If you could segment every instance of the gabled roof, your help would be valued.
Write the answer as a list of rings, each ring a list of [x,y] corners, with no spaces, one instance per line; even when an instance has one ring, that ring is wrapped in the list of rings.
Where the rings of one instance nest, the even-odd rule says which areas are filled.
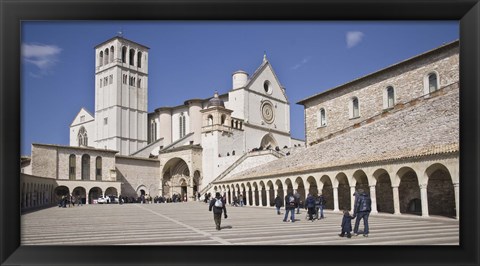
[[[70,124],[70,128],[71,127],[79,115],[82,111],[83,110],[90,116],[91,120],[94,120],[94,117],[86,108],[82,107],[74,118]],[[87,120],[83,123],[91,121],[89,120]]]
[[[286,94],[283,86],[280,82],[272,66],[266,57],[264,57],[264,59],[262,63],[256,70],[247,82],[245,86],[243,87],[248,89],[253,83],[267,67],[271,67],[270,68],[274,76],[275,80],[279,85],[279,86],[281,89],[282,93],[287,101],[287,103],[289,103],[288,98]]]

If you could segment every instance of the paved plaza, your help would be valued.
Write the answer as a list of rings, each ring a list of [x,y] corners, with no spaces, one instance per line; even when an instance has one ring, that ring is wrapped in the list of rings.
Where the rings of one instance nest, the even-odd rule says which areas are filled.
[[[86,205],[78,207],[62,208],[54,207],[23,214],[21,218],[21,245],[219,245],[367,245],[459,245],[459,222],[453,219],[438,217],[423,218],[419,216],[405,215],[398,216],[387,214],[371,215],[369,220],[370,228],[369,237],[357,236],[350,239],[339,237],[342,214],[330,211],[325,211],[326,219],[312,222],[305,219],[306,211],[301,209],[301,215],[296,215],[296,223],[282,222],[284,210],[282,208],[282,215],[277,215],[274,208],[258,207],[227,207],[228,219],[222,219],[222,230],[216,231],[212,213],[208,211],[208,205],[202,202],[191,202],[187,203],[102,205]]]

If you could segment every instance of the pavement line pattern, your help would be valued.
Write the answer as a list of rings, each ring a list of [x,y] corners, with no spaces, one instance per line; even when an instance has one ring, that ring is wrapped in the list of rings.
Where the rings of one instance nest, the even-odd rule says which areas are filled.
[[[222,230],[216,231],[212,215],[208,210],[208,204],[198,202],[151,204],[96,204],[67,208],[53,207],[21,214],[21,245],[169,245],[333,245],[446,245],[459,246],[459,221],[451,218],[433,216],[428,218],[414,215],[372,214],[369,219],[370,229],[369,237],[357,236],[350,239],[339,237],[342,213],[325,210],[325,219],[312,222],[305,219],[306,211],[301,209],[301,214],[296,215],[296,223],[282,222],[284,215],[277,215],[275,208],[257,207],[227,207],[229,219],[222,219]]]
[[[171,221],[177,224],[187,228],[197,233],[205,236],[208,237],[213,240],[220,242],[222,244],[227,245],[231,245],[233,244],[219,237],[211,235],[210,233],[203,231],[193,227],[181,222],[169,217],[156,212],[152,210],[146,208],[141,205],[136,204],[135,206],[146,210],[154,214],[163,218]]]

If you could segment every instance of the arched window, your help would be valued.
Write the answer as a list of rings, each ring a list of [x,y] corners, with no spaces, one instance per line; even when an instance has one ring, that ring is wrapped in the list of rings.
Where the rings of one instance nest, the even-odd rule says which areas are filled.
[[[130,49],[129,54],[129,63],[130,65],[134,65],[135,50],[134,49]]]
[[[89,180],[90,178],[90,157],[88,154],[84,154],[82,157],[82,171],[81,169],[82,175],[82,180]]]
[[[139,78],[137,82],[137,87],[140,88],[141,88],[141,79]]]
[[[103,55],[103,51],[100,51],[99,58],[99,66],[102,66],[103,64],[103,59],[104,61]]]
[[[155,141],[157,137],[156,138],[157,132],[157,124],[154,120],[151,124],[151,142],[154,142]]]
[[[389,108],[393,107],[395,103],[394,96],[394,88],[392,86],[388,86],[390,87],[387,87],[387,102],[386,107]]]
[[[96,179],[97,181],[101,181],[102,179],[102,158],[99,156],[97,156],[96,159]]]
[[[351,118],[355,118],[359,117],[359,102],[357,97],[353,97],[351,100]]]
[[[103,83],[103,79],[100,79],[99,87],[102,88]]]
[[[88,139],[87,132],[83,126],[80,129],[77,137],[78,141],[78,146],[88,146]]]
[[[179,118],[179,132],[180,138],[183,138],[186,134],[186,117],[182,114],[184,113],[182,113]]]
[[[105,50],[105,59],[104,63],[106,66],[109,62],[109,52],[108,48],[106,49]]]
[[[114,46],[111,46],[110,49],[110,62],[113,62],[114,60]]]
[[[126,57],[127,49],[124,45],[122,48],[122,63],[126,63]]]
[[[324,108],[321,108],[319,112],[319,121],[318,125],[319,127],[323,127],[326,126],[327,122],[326,121],[326,113]]]
[[[75,180],[76,178],[76,156],[73,154],[72,153],[69,157],[69,179],[71,180]]]
[[[213,117],[214,116],[210,115],[208,117],[208,124],[209,126],[213,125]]]
[[[223,125],[224,124],[226,119],[226,115],[224,113],[221,117],[221,124]]]
[[[142,53],[140,52],[138,52],[137,57],[137,67],[138,67],[140,68],[142,64],[141,63],[142,59],[141,61],[142,57]]]
[[[429,91],[430,93],[435,91],[439,89],[438,88],[437,75],[434,73],[432,73],[428,75],[428,85]]]

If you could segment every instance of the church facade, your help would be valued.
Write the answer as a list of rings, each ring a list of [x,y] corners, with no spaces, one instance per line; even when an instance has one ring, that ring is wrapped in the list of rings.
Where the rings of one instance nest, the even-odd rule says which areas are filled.
[[[229,199],[241,193],[246,196],[249,205],[270,206],[277,195],[284,196],[290,192],[299,192],[304,200],[307,194],[323,194],[326,199],[326,208],[336,211],[353,208],[355,190],[360,188],[369,193],[372,199],[372,213],[413,214],[424,216],[437,215],[458,218],[460,214],[459,131],[459,42],[455,41],[371,74],[310,97],[299,102],[305,107],[306,142],[308,147],[302,151],[266,164],[252,168],[214,182],[211,191],[219,191],[227,194]]]
[[[251,76],[241,69],[232,74],[232,87],[222,94],[212,90],[213,97],[185,100],[183,104],[172,107],[160,107],[148,114],[148,74],[149,48],[120,36],[117,36],[95,46],[95,109],[93,113],[82,107],[70,125],[70,146],[51,145],[60,153],[72,155],[71,150],[82,151],[70,160],[53,160],[44,167],[61,174],[47,176],[59,180],[71,181],[48,193],[52,199],[62,194],[73,194],[82,198],[89,204],[98,196],[119,195],[134,197],[142,195],[172,197],[175,193],[188,201],[209,189],[212,181],[226,175],[280,158],[293,148],[304,146],[304,141],[290,138],[290,102],[269,61],[265,56],[257,70]],[[32,158],[25,160],[23,173],[43,178],[43,173],[31,165],[45,155],[43,144],[32,144]],[[81,173],[98,171],[99,162],[113,179],[105,180],[93,174],[87,177]],[[116,182],[113,190],[94,182]],[[109,151],[108,161],[114,160],[105,168],[106,157],[95,154]],[[75,175],[67,174],[73,166],[80,172]],[[73,181],[84,181],[83,188]],[[32,205],[25,195],[26,206]],[[25,194],[37,193],[27,189]]]

